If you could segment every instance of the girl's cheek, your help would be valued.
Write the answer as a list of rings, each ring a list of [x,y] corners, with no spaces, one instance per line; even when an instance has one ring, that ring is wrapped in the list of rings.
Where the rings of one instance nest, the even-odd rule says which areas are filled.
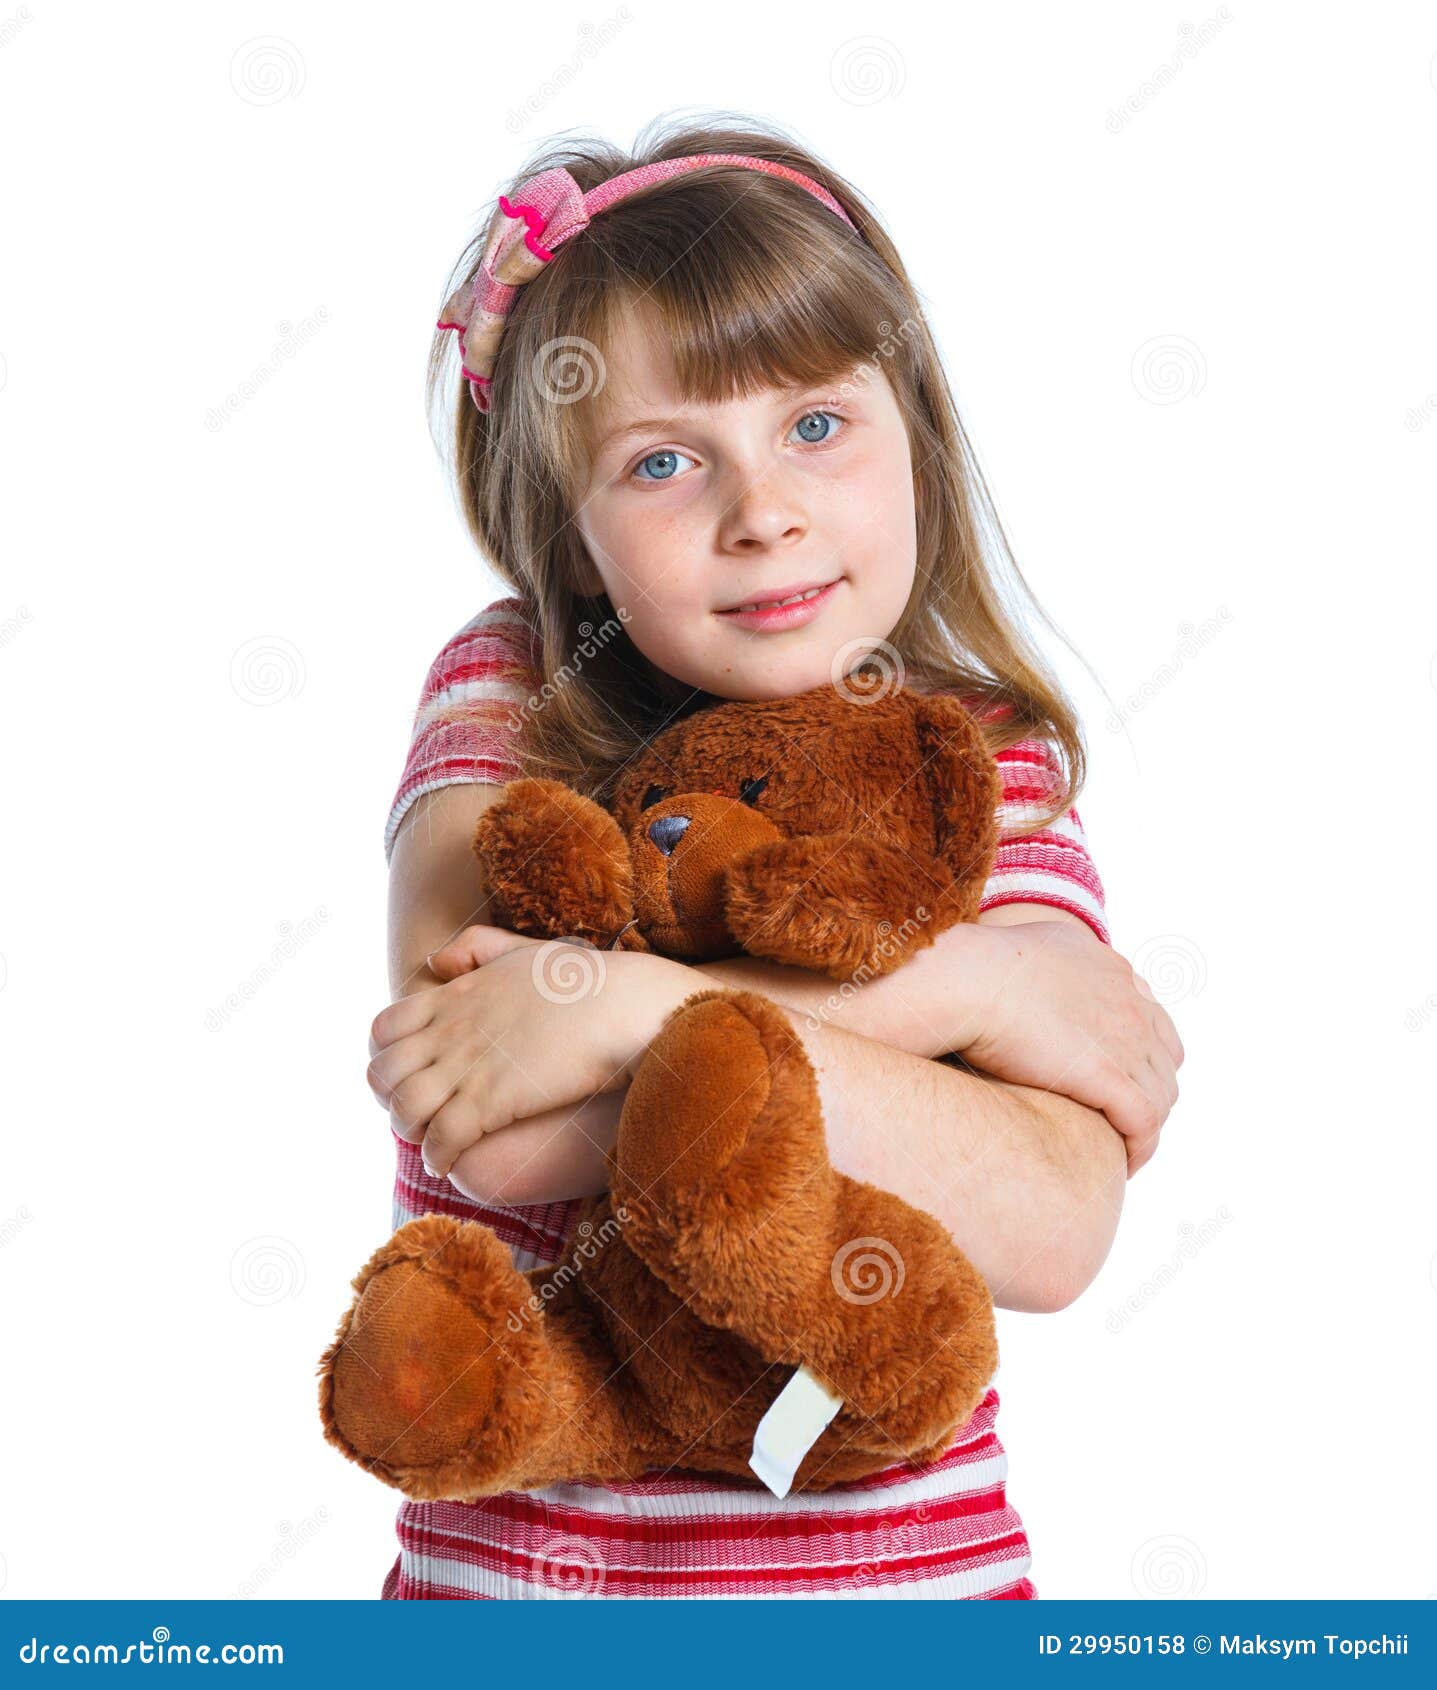
[[[691,559],[700,545],[701,536],[693,521],[677,513],[655,514],[650,521],[633,523],[610,553],[623,577],[630,585],[634,596],[648,594],[657,603],[671,602],[681,597],[692,584],[692,570],[683,567],[686,559]]]

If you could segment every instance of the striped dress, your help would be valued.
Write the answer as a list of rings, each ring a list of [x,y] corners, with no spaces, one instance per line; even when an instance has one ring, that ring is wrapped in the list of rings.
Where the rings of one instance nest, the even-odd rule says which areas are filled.
[[[902,1462],[864,1480],[778,1499],[759,1481],[670,1469],[619,1484],[569,1483],[462,1503],[403,1501],[397,1516],[399,1554],[382,1587],[386,1599],[697,1598],[725,1597],[1027,1599],[1035,1597],[1027,1535],[1006,1494],[1007,1459],[996,1430],[999,1395],[993,1385],[942,1457],[921,1465]],[[481,612],[447,643],[431,666],[420,698],[409,753],[384,836],[387,857],[409,807],[420,794],[451,783],[507,781],[516,775],[505,718],[539,685],[531,630],[519,599],[505,597]],[[1002,839],[982,902],[983,910],[1014,902],[1038,902],[1075,912],[1108,944],[1103,891],[1075,809],[1026,840],[1007,840],[1049,792],[1055,766],[1048,745],[1031,739],[996,754],[1003,776]],[[419,1148],[395,1136],[398,1167],[391,1220],[396,1228],[418,1215],[440,1212],[486,1223],[508,1244],[520,1271],[561,1259],[582,1200],[504,1208],[477,1204],[424,1172]],[[433,712],[456,701],[472,708],[464,722],[435,722]]]

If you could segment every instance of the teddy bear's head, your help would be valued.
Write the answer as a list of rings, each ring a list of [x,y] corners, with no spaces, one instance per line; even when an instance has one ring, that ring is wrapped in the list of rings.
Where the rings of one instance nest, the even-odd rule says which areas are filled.
[[[628,842],[635,923],[649,946],[668,955],[701,960],[754,949],[752,921],[762,903],[768,924],[803,918],[804,905],[833,914],[851,906],[856,921],[898,921],[911,885],[895,885],[911,869],[912,881],[928,889],[930,909],[946,899],[975,912],[996,841],[997,771],[970,714],[951,697],[923,695],[873,677],[858,676],[781,700],[729,701],[685,717],[652,740],[625,768],[606,805]],[[781,936],[770,932],[765,954],[781,954]],[[778,847],[801,838],[811,842],[803,852]],[[764,885],[765,868],[780,884]]]

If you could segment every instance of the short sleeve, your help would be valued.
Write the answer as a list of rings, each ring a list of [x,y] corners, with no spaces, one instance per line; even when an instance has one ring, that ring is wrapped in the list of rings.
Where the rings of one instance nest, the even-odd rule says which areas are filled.
[[[520,772],[514,749],[517,736],[516,713],[540,685],[536,637],[521,600],[506,597],[479,613],[446,643],[429,667],[416,709],[406,761],[391,807],[384,835],[384,851],[388,860],[405,814],[421,794],[451,784],[509,781]]]
[[[1084,920],[1102,943],[1112,945],[1106,917],[1104,889],[1092,859],[1077,809],[1070,808],[1044,828],[1017,839],[1011,836],[1044,813],[1062,775],[1051,744],[1035,738],[1025,740],[994,754],[1002,777],[1003,794],[1000,812],[1000,842],[980,906],[981,911],[1019,902],[1039,903],[1070,911]]]

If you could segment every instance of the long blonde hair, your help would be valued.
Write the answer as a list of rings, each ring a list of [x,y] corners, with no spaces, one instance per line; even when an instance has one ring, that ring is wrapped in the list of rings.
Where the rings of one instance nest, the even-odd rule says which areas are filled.
[[[914,471],[918,585],[889,639],[913,686],[954,689],[973,702],[992,752],[1034,736],[1054,745],[1064,774],[1027,832],[1045,826],[1077,801],[1087,757],[1077,713],[1049,666],[1003,603],[998,572],[1003,565],[1026,601],[1047,622],[1017,567],[956,408],[923,312],[897,251],[855,188],[788,135],[732,113],[719,122],[654,120],[629,153],[603,140],[553,141],[537,151],[505,190],[512,203],[534,173],[562,164],[585,191],[621,172],[661,160],[703,153],[743,153],[788,165],[820,183],[843,205],[863,240],[802,188],[758,172],[717,165],[683,174],[605,210],[521,290],[507,320],[492,379],[493,412],[478,412],[460,378],[456,336],[436,329],[425,389],[432,419],[453,423],[436,441],[451,466],[466,524],[484,555],[526,607],[544,705],[524,714],[517,754],[526,773],[557,778],[600,798],[636,749],[670,721],[713,701],[656,669],[633,645],[607,598],[580,595],[582,543],[573,521],[575,490],[586,484],[591,410],[583,394],[621,313],[641,298],[662,316],[678,389],[689,403],[716,403],[778,385],[822,383],[858,364],[886,375],[906,423]],[[477,274],[498,211],[497,207],[456,263],[443,297]]]

